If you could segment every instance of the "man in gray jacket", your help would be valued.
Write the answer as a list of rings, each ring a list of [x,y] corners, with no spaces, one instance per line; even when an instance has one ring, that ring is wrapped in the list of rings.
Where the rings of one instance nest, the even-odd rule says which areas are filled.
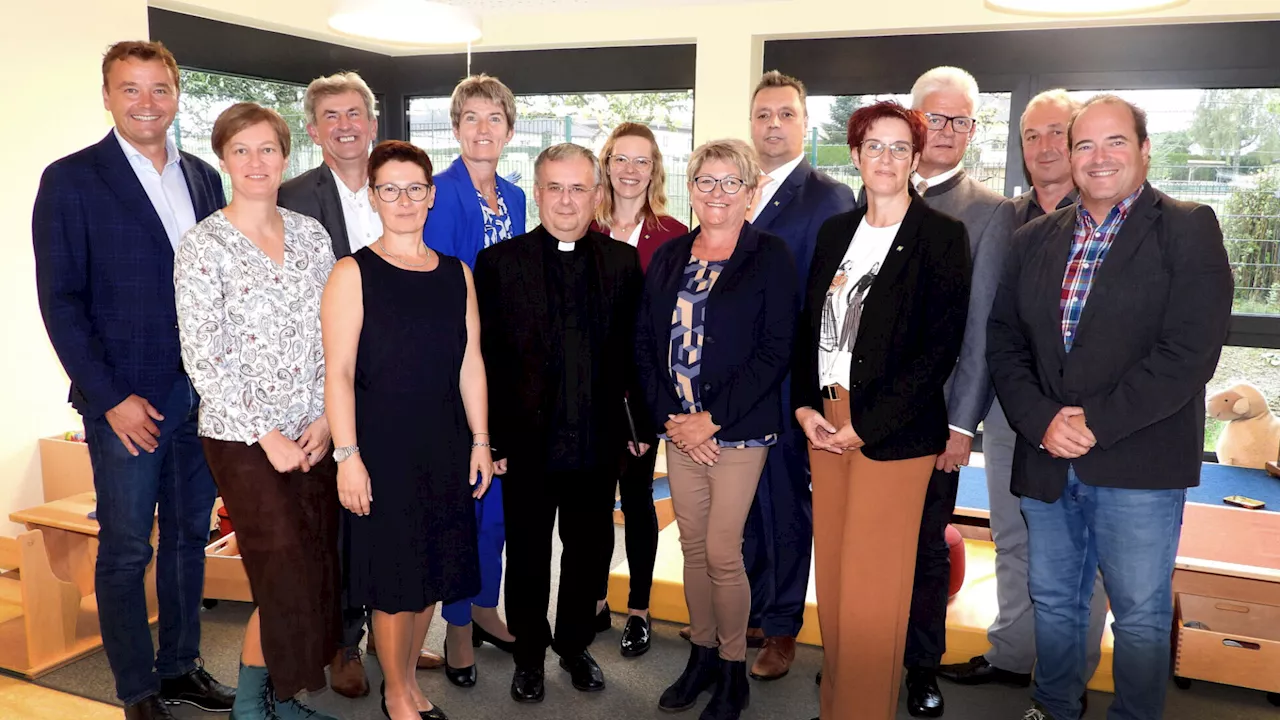
[[[949,550],[944,533],[954,511],[960,467],[968,464],[972,440],[994,397],[985,356],[986,325],[1013,228],[1013,205],[1007,200],[964,172],[963,157],[978,123],[974,118],[980,92],[971,74],[954,67],[937,67],[920,76],[912,89],[912,106],[925,113],[929,131],[917,171],[910,181],[929,206],[963,221],[968,233],[972,260],[971,298],[960,358],[946,388],[950,433],[946,449],[938,458],[926,495],[920,530],[914,589],[904,658],[909,712],[914,717],[940,717],[945,709],[936,674],[946,647],[946,614],[950,573]]]
[[[961,664],[942,667],[939,675],[961,684],[974,685],[994,682],[1026,687],[1036,661],[1033,609],[1028,584],[1028,529],[1021,511],[1019,498],[1009,490],[1016,437],[997,399],[984,421],[983,450],[989,497],[990,526],[996,549],[997,617],[986,633],[992,649]],[[1048,90],[1031,99],[1020,120],[1023,161],[1033,188],[1013,200],[1016,227],[1076,202],[1078,195],[1072,178],[1067,133],[1069,122],[1081,105],[1062,90]],[[1092,597],[1086,658],[1086,679],[1092,676],[1099,663],[1107,610],[1106,594],[1099,574]]]

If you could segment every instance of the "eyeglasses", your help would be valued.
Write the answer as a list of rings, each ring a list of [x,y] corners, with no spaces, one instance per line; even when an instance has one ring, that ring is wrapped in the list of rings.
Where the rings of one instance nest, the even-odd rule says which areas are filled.
[[[569,186],[565,186],[558,183],[539,184],[538,187],[544,191],[556,195],[563,195],[567,194],[574,200],[578,200],[584,198],[590,193],[596,189],[596,185],[588,186],[576,184]]]
[[[610,155],[609,160],[611,166],[620,170],[629,164],[634,166],[637,170],[644,171],[648,171],[652,169],[653,163],[651,159],[646,157],[639,157],[629,158],[627,155]]]
[[[880,157],[887,149],[893,158],[900,160],[907,160],[911,155],[914,147],[910,144],[901,142],[886,145],[885,143],[875,140],[866,140],[860,146],[864,154],[869,158],[875,158]]]
[[[970,133],[978,122],[975,118],[963,116],[957,116],[955,117],[932,113],[925,113],[928,129],[936,131],[942,131],[949,122],[956,133],[965,134]]]
[[[718,179],[709,175],[703,175],[694,178],[693,183],[696,188],[701,192],[709,195],[718,185],[725,194],[733,195],[738,193],[746,185],[745,181],[734,176],[728,176]]]
[[[379,198],[385,203],[396,203],[400,198],[402,193],[406,193],[411,201],[420,202],[426,199],[430,189],[429,185],[415,183],[403,188],[393,184],[388,183],[379,185],[374,188]]]

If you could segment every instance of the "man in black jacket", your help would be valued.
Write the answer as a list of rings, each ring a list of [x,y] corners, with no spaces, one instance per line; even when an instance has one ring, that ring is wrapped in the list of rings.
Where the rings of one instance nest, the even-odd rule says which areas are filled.
[[[545,149],[535,161],[535,196],[542,223],[531,232],[482,250],[476,260],[475,283],[481,318],[481,340],[488,376],[492,440],[498,470],[505,473],[504,511],[507,534],[506,605],[509,628],[515,636],[515,671],[510,692],[517,702],[539,702],[545,696],[543,666],[548,645],[556,652],[576,689],[586,692],[604,689],[603,673],[586,649],[593,637],[599,567],[607,565],[615,480],[630,436],[623,396],[642,397],[635,385],[633,342],[642,280],[638,253],[630,246],[588,229],[602,195],[600,166],[589,149],[568,142]],[[554,638],[547,618],[553,528],[558,510],[563,549]],[[643,409],[637,407],[634,419],[651,438]],[[640,455],[648,449],[647,443],[633,449]]]
[[[1174,200],[1146,184],[1150,145],[1143,111],[1118,97],[1105,95],[1090,100],[1073,118],[1068,133],[1072,170],[1081,201],[1025,225],[1017,234],[989,323],[988,355],[994,383],[1010,424],[1019,434],[1010,489],[1019,495],[1029,534],[1029,583],[1035,611],[1036,687],[1030,719],[1076,720],[1081,712],[1089,607],[1095,573],[1100,567],[1114,616],[1116,694],[1111,717],[1155,720],[1162,716],[1168,672],[1172,601],[1171,578],[1187,488],[1199,483],[1204,427],[1204,386],[1215,370],[1230,318],[1233,281],[1216,215],[1207,206]]]

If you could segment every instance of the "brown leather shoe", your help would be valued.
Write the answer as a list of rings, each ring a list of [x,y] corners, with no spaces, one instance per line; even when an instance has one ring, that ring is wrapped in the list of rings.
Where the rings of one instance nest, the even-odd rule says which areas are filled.
[[[357,698],[369,695],[370,689],[359,649],[355,648],[343,648],[338,651],[330,665],[330,687],[339,694],[349,698]]]
[[[442,656],[424,648],[420,652],[416,665],[418,669],[435,670],[444,667],[445,662]]]
[[[750,670],[750,677],[759,680],[774,680],[786,676],[795,657],[796,645],[795,637],[767,637]]]

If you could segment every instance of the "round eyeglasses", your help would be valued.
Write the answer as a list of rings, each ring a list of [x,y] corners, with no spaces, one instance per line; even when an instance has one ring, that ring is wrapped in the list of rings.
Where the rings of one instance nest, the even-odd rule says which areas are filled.
[[[621,169],[629,164],[641,171],[647,171],[652,169],[653,163],[651,159],[646,157],[640,156],[632,158],[625,155],[617,154],[611,154],[609,157],[609,162],[613,168]]]
[[[703,175],[694,178],[693,183],[696,188],[701,192],[707,194],[713,192],[718,185],[725,194],[733,195],[738,193],[746,185],[745,181],[734,176],[727,176],[723,178],[718,178],[708,175]]]
[[[900,160],[907,160],[911,155],[914,147],[910,144],[901,142],[886,144],[877,140],[866,140],[860,146],[864,155],[869,158],[876,158],[881,156],[887,149],[893,158]]]
[[[966,134],[972,131],[978,121],[974,118],[965,116],[949,116],[933,113],[925,113],[928,129],[936,131],[943,130],[949,123],[956,133]]]
[[[415,183],[402,188],[402,187],[389,183],[375,186],[375,192],[382,201],[388,203],[396,203],[404,192],[412,202],[420,202],[426,199],[430,189],[428,185]]]

